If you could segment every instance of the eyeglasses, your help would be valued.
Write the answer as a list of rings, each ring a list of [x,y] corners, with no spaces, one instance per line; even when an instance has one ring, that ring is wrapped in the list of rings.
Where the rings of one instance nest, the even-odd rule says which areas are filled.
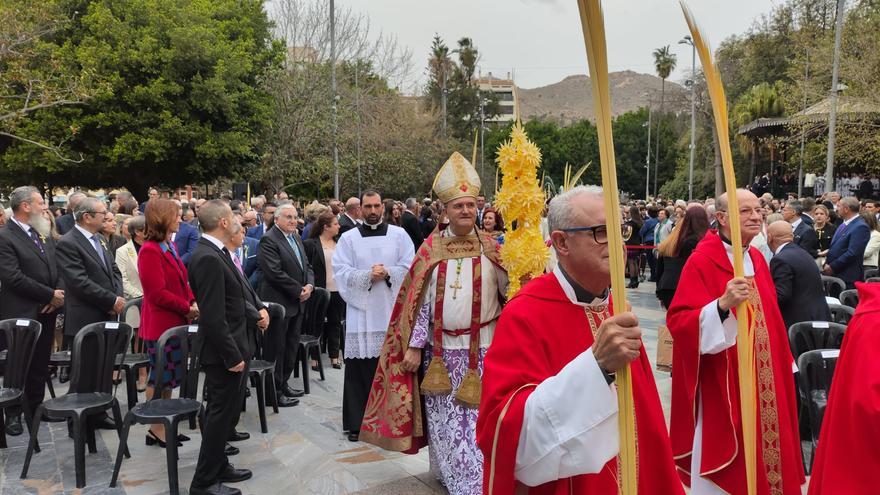
[[[598,244],[607,244],[608,240],[607,229],[607,225],[594,225],[596,226],[578,227],[559,229],[559,230],[566,233],[572,234],[580,232],[591,232],[594,240]]]

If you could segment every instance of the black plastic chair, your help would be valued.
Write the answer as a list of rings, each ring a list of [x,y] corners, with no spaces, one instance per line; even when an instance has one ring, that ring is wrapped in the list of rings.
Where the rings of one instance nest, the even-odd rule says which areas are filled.
[[[869,277],[871,278],[866,278],[866,282],[869,283],[875,283],[880,282],[880,277]]]
[[[797,360],[799,356],[806,352],[819,349],[840,349],[846,329],[845,325],[832,322],[814,321],[795,323],[789,329],[789,341],[794,359]]]
[[[865,271],[864,275],[865,279],[872,278],[880,276],[880,269],[870,269]]]
[[[149,369],[149,359],[146,353],[134,353],[134,343],[137,338],[137,326],[133,328],[132,344],[130,352],[117,358],[117,367],[125,373],[128,410],[132,409],[138,401],[137,381],[140,369]],[[128,323],[132,320],[134,310],[139,316],[142,305],[143,297],[130,300],[126,302],[120,315],[120,321]]]
[[[854,315],[855,310],[851,307],[840,304],[828,304],[831,315],[831,321],[839,324],[847,325]]]
[[[821,275],[821,278],[825,293],[826,296],[835,298],[839,297],[840,293],[846,289],[846,283],[841,279],[833,276]]]
[[[4,365],[2,386],[0,386],[0,448],[6,448],[7,444],[5,430],[2,426],[5,420],[4,415],[4,408],[20,406],[24,415],[29,431],[31,431],[29,422],[30,412],[28,404],[24,394],[24,386],[36,345],[42,330],[40,322],[27,319],[7,319],[0,322],[0,331],[4,333],[7,348],[4,352]]]
[[[123,459],[123,455],[127,455],[127,441],[130,428],[133,424],[163,424],[166,432],[166,460],[170,493],[179,494],[179,486],[177,464],[177,447],[178,425],[180,421],[198,416],[200,431],[203,424],[205,412],[201,402],[192,398],[185,397],[162,399],[160,392],[163,387],[163,381],[165,365],[165,352],[158,352],[156,358],[155,391],[152,399],[136,405],[125,416],[113,473],[109,487],[115,487]],[[171,339],[179,339],[182,356],[184,360],[182,364],[183,369],[182,384],[188,384],[191,377],[198,375],[198,359],[189,359],[194,352],[192,343],[198,331],[198,325],[177,326],[165,331],[158,341],[157,349],[164,349]]]
[[[301,365],[304,394],[310,394],[309,372],[310,368],[309,357],[316,357],[320,379],[324,382],[325,376],[320,350],[320,337],[311,332],[322,331],[330,299],[330,293],[325,288],[315,288],[306,306],[306,316],[303,327],[310,332],[301,335],[299,348],[297,354],[297,360]],[[297,369],[295,364],[294,371],[296,376]]]
[[[71,350],[60,350],[62,351],[53,352],[50,356],[49,363],[50,367],[54,367],[55,369],[68,368],[71,366]],[[47,386],[51,398],[56,398],[53,384],[52,384],[51,375],[47,380]]]
[[[258,403],[258,410],[262,434],[268,433],[266,414],[266,392],[268,388],[274,413],[279,414],[277,395],[274,384],[274,376],[275,362],[254,358],[250,362],[248,367],[252,385],[255,389]],[[278,303],[266,302],[267,310],[269,314],[270,322],[266,333],[279,331],[278,327],[284,324],[285,308]],[[261,350],[264,344],[263,333],[257,330],[257,340]]]
[[[857,307],[859,298],[858,297],[858,293],[856,289],[849,289],[841,292],[839,299],[842,305],[850,307],[854,309]]]
[[[831,386],[834,371],[838,357],[839,351],[835,349],[822,349],[809,351],[801,355],[798,360],[801,387],[807,397],[806,406],[810,423],[811,441],[811,452],[809,466],[805,465],[808,475],[811,470],[817,444]]]
[[[788,333],[792,354],[796,362],[801,355],[812,350],[823,349],[839,349],[842,344],[846,327],[838,323],[819,321],[797,323],[791,326]],[[807,408],[808,398],[805,390],[801,386],[798,373],[794,375],[800,432],[803,440],[809,441],[811,433],[809,418]]]
[[[132,330],[128,324],[117,322],[99,322],[84,326],[76,335],[73,345],[73,356],[70,392],[60,397],[44,401],[34,413],[31,437],[21,474],[21,480],[26,478],[33,452],[36,448],[39,428],[43,416],[52,419],[67,419],[71,421],[74,435],[76,483],[77,488],[83,488],[86,484],[85,457],[85,444],[88,443],[90,453],[96,452],[94,429],[86,426],[88,417],[112,410],[117,431],[120,436],[122,420],[119,403],[111,391],[116,358],[118,354],[126,352],[131,338]],[[96,350],[95,361],[85,362],[83,353],[85,340],[94,341],[90,348]],[[81,390],[85,387],[93,388],[93,390]]]

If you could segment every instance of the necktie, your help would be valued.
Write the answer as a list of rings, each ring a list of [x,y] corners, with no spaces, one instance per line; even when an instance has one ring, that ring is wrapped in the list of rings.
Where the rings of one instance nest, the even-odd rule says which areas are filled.
[[[45,252],[43,244],[35,230],[32,228],[28,230],[31,238],[42,254],[45,254]]]
[[[244,274],[242,265],[239,257],[238,254],[233,254],[232,258],[234,263],[236,267],[242,275]]]
[[[298,246],[292,234],[287,237],[288,241],[292,248],[295,254],[297,261],[302,269],[303,265],[301,254],[299,251]]]
[[[102,262],[106,265],[106,262],[103,249],[99,238],[99,234],[94,234],[91,239],[94,246]]]

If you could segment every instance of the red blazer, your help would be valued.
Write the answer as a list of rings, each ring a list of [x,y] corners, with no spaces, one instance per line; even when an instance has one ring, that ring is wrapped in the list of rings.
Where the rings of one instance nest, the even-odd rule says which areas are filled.
[[[138,271],[143,289],[143,303],[141,313],[140,337],[145,340],[158,340],[165,330],[188,323],[186,315],[195,299],[188,282],[188,276],[185,266],[170,252],[164,252],[159,242],[145,241],[138,254]]]

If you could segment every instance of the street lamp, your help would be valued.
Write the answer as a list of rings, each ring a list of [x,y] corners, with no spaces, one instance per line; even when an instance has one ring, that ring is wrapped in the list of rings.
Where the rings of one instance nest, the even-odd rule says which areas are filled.
[[[649,191],[650,183],[650,163],[651,151],[650,147],[651,141],[651,115],[652,117],[651,108],[650,102],[649,100],[648,109],[649,114],[648,117],[648,121],[642,127],[647,127],[648,131],[647,140],[646,165],[645,164],[646,172],[646,185],[645,200],[648,201],[649,197],[650,189]]]
[[[688,80],[691,91],[691,133],[688,182],[688,197],[689,201],[693,200],[693,177],[695,146],[695,79],[696,75],[695,70],[695,45],[690,35],[686,35],[683,39],[679,41],[679,44],[686,44],[692,46],[692,71],[690,79]]]

